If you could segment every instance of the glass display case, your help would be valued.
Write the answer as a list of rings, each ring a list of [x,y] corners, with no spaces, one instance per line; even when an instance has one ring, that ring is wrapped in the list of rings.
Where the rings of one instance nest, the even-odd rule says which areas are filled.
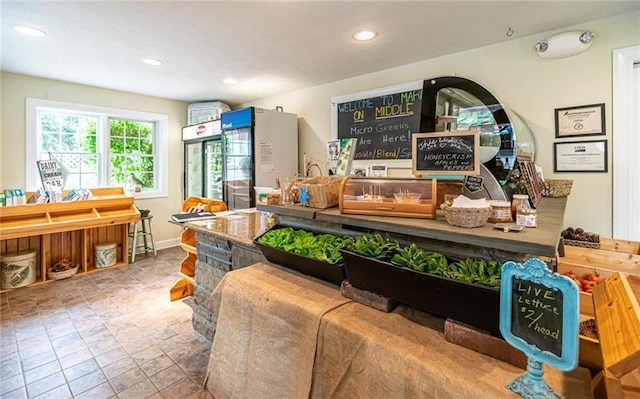
[[[437,199],[437,179],[405,178],[386,178],[346,177],[341,184],[339,208],[341,213],[420,218],[426,218],[435,219]]]

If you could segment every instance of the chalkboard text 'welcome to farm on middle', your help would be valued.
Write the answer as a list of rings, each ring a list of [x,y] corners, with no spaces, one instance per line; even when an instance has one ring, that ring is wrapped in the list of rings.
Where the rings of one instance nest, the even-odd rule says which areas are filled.
[[[375,159],[411,159],[411,132],[419,132],[422,100],[422,88],[398,93],[350,101],[337,104],[338,118],[338,138],[353,138],[357,139],[356,151],[354,159],[358,160]]]

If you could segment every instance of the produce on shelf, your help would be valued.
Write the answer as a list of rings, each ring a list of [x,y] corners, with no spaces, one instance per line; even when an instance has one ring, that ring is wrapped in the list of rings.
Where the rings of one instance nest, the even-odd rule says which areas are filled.
[[[369,257],[384,261],[390,261],[393,257],[399,247],[398,241],[393,240],[389,240],[383,237],[379,234],[364,234],[355,238],[353,242],[348,245],[345,249],[351,252],[367,257]]]
[[[261,236],[257,241],[262,244],[302,256],[318,260],[332,264],[336,264],[342,262],[342,257],[339,250],[353,242],[353,238],[348,236],[341,237],[330,234],[316,234],[303,230],[296,230],[290,227],[270,230]]]
[[[595,270],[593,272],[587,273],[581,276],[571,271],[569,271],[562,274],[570,278],[577,284],[579,291],[591,293],[594,287],[602,282],[603,280]]]
[[[597,330],[597,325],[594,318],[590,318],[579,323],[579,335],[587,337],[594,339],[598,339]]]
[[[586,232],[581,228],[575,228],[569,227],[562,231],[561,236],[564,239],[569,240],[599,243],[600,239],[599,234],[592,233]]]
[[[75,263],[69,260],[70,259],[63,258],[58,262],[51,266],[48,271],[56,273],[57,272],[63,272],[77,267],[78,265]]]
[[[448,266],[448,262],[445,256],[436,252],[432,252],[424,250],[413,244],[408,247],[403,247],[397,250],[397,253],[391,258],[391,263],[403,267],[407,267],[420,272],[427,272],[442,275],[446,272]]]
[[[501,264],[494,260],[487,261],[477,258],[469,258],[451,263],[445,274],[445,276],[465,282],[472,283],[477,283],[492,287],[499,287],[501,283]]]
[[[397,241],[386,239],[378,234],[365,234],[355,238],[352,244],[344,249],[364,256],[374,258],[378,260],[389,262],[397,266],[410,268],[419,272],[430,273],[456,280],[469,283],[474,283],[494,287],[500,287],[501,264],[494,260],[487,261],[477,258],[470,258],[457,261],[449,262],[445,256],[439,253],[425,250],[414,244],[407,246],[400,246]]]
[[[346,236],[342,237],[329,234],[316,234],[303,230],[297,230],[290,227],[284,227],[271,230],[262,235],[257,241],[262,244],[288,252],[329,263],[334,264],[342,262],[340,248],[362,256],[390,263],[400,267],[404,267],[423,273],[430,273],[468,283],[473,283],[493,287],[500,287],[501,264],[494,260],[487,261],[479,258],[471,258],[450,262],[443,254],[423,249],[414,244],[407,246],[402,246],[395,240],[388,239],[379,234],[372,234],[366,233],[356,237]]]

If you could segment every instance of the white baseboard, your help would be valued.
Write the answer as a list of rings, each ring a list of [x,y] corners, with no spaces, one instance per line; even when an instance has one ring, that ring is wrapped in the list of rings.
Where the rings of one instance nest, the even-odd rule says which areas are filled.
[[[165,240],[155,241],[156,249],[158,250],[175,247],[180,245],[180,237],[176,237],[174,238],[167,239]]]

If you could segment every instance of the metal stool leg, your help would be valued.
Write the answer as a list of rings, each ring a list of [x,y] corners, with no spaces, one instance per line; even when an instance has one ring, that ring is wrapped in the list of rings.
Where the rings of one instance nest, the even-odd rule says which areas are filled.
[[[133,233],[131,249],[130,262],[133,263],[135,262],[135,257],[137,249],[137,245],[138,227],[138,222],[134,222],[133,225]]]
[[[144,253],[145,257],[148,251],[147,229],[146,227],[148,222],[149,222],[149,218],[143,218],[141,221],[142,234],[144,246]]]
[[[157,256],[157,250],[156,252],[155,242],[152,231],[151,222],[151,216],[148,220],[148,224],[149,236],[151,240],[151,248],[154,256]]]

